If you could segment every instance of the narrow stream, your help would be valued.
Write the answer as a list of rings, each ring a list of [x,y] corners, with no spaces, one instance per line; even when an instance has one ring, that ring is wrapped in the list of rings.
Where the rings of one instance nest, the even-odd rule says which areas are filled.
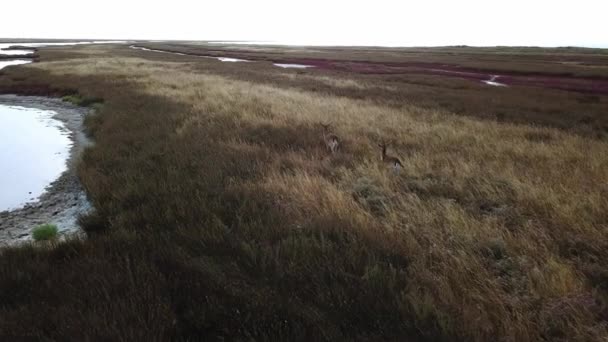
[[[131,45],[130,48],[133,49],[138,50],[155,52],[173,54],[171,55],[188,56],[206,58],[211,58],[216,59],[222,62],[252,62],[247,59],[228,57],[218,57],[212,56],[196,55],[179,52],[151,49],[139,46]],[[314,65],[295,64],[283,63],[273,63],[273,65],[280,68],[294,68],[299,69],[314,68]]]
[[[295,64],[276,63],[272,64],[274,65],[282,68],[290,68],[303,69],[315,67],[311,65]]]
[[[188,56],[188,55],[184,53],[172,52],[160,50],[146,48],[144,47],[140,47],[132,45],[130,48],[133,49],[145,51],[155,52],[162,53],[174,54],[177,55]],[[202,57],[206,57],[211,58],[210,56],[199,56]]]
[[[184,53],[153,49],[132,45],[130,48],[145,51],[163,53],[178,55],[185,56],[191,56],[195,57],[216,59],[222,62],[250,62],[250,60],[237,58],[227,57],[221,57],[201,55],[188,54]],[[273,65],[282,68],[295,68],[302,69],[315,67],[311,65],[293,64],[273,63]]]
[[[507,85],[496,81],[500,76],[496,75],[493,75],[490,80],[481,81],[484,83],[493,86],[503,87],[507,87]]]
[[[236,58],[226,57],[215,57],[219,60],[223,62],[248,62],[248,60]]]
[[[196,55],[177,52],[168,51],[153,49],[131,45],[130,48],[133,49],[145,51],[162,53],[186,56],[198,57],[203,58],[216,59],[223,62],[249,62],[249,60],[236,58],[226,57],[220,57],[200,55]]]

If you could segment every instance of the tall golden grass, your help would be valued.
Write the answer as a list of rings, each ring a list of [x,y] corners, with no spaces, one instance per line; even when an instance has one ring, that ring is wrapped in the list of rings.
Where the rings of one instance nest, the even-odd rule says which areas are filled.
[[[391,339],[531,341],[535,340],[598,341],[608,338],[608,257],[608,142],[551,128],[474,119],[404,103],[400,106],[223,77],[202,72],[201,61],[154,61],[132,57],[103,58],[88,49],[86,58],[61,59],[22,67],[25,73],[91,97],[103,97],[105,106],[88,122],[97,144],[84,156],[80,175],[99,212],[94,220],[106,232],[92,235],[74,260],[103,260],[104,249],[123,266],[122,255],[138,252],[131,265],[140,271],[126,271],[123,282],[139,272],[159,282],[145,298],[168,307],[162,315],[144,320],[135,327],[158,326],[153,332],[162,338],[227,337],[281,339]],[[342,143],[340,152],[331,156],[323,146],[321,122],[331,122]],[[0,274],[13,277],[8,261],[39,262],[37,251],[4,252]],[[98,295],[83,292],[71,310],[90,301],[110,302],[124,297],[105,291],[110,286],[102,280]],[[404,163],[399,173],[382,166],[378,141],[390,141],[389,151]],[[0,310],[0,317],[8,320],[4,327],[18,326],[16,307]],[[322,78],[324,84],[353,86],[352,82]],[[106,246],[114,240],[130,246],[129,250]],[[98,321],[108,325],[118,319],[108,315]],[[124,310],[144,315],[141,307]],[[57,283],[74,280],[57,275]]]

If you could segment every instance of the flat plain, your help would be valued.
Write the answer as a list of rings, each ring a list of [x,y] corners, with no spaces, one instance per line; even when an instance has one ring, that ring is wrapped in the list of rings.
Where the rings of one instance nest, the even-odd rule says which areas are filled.
[[[140,43],[131,45],[52,47],[37,50],[37,63],[0,70],[0,92],[61,97],[96,108],[84,123],[95,145],[86,150],[79,165],[79,176],[96,211],[79,219],[88,237],[40,247],[34,244],[0,250],[0,336],[26,336],[59,340],[227,340],[600,341],[608,338],[608,51],[573,48],[336,48],[223,45],[190,42]],[[342,143],[335,154],[324,146],[322,124],[329,124]],[[384,165],[378,145],[384,142],[404,166],[397,171]],[[281,68],[272,63],[312,66],[307,68]],[[238,58],[247,62],[224,62],[210,57]]]

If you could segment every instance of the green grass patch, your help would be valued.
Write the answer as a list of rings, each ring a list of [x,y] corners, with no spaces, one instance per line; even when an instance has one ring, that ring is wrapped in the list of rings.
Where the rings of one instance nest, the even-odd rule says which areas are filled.
[[[84,97],[80,95],[76,94],[72,94],[70,95],[66,95],[62,97],[63,101],[71,103],[78,106],[91,106],[97,109],[103,104],[103,100],[98,98],[92,97]]]
[[[32,235],[35,241],[42,241],[51,240],[56,238],[58,234],[58,229],[56,225],[50,224],[44,224],[37,227],[33,229]]]

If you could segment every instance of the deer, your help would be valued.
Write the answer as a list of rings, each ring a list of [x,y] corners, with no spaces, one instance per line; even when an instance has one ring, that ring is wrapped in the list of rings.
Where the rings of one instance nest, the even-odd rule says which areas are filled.
[[[381,158],[381,160],[386,166],[391,168],[396,172],[398,172],[403,166],[403,165],[400,160],[396,157],[387,154],[386,152],[387,148],[387,144],[383,141],[377,145],[382,149]]]
[[[336,152],[337,152],[338,149],[340,145],[340,141],[339,137],[335,134],[331,132],[330,128],[331,124],[323,124],[322,122],[321,126],[323,127],[323,139],[325,144],[328,149],[332,154]]]

